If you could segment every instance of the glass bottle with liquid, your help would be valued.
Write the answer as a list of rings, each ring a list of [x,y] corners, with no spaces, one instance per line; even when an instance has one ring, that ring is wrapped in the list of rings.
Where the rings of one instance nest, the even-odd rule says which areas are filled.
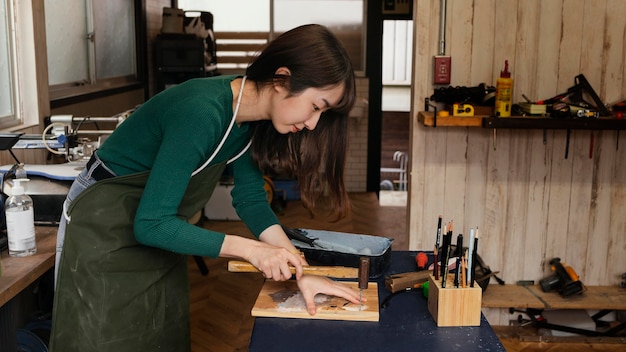
[[[29,179],[13,179],[12,195],[5,201],[5,212],[6,218],[9,256],[20,257],[32,255],[36,253],[36,245],[34,221],[34,213],[33,202],[30,196],[24,193],[24,189],[21,183]]]

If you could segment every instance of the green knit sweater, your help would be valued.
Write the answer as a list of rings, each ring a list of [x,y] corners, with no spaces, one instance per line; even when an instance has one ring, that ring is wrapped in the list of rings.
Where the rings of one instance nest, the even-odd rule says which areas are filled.
[[[225,234],[206,230],[179,219],[176,214],[192,173],[208,159],[222,138],[233,115],[233,95],[229,84],[236,76],[218,76],[218,77],[194,79],[166,90],[147,101],[119,126],[98,151],[98,156],[119,176],[151,170],[135,219],[135,237],[140,243],[184,254],[218,257]],[[266,199],[263,176],[246,152],[232,164],[235,185],[232,191],[233,204],[238,214],[257,238],[261,232],[278,221]],[[250,140],[248,126],[235,124],[225,143],[210,165],[229,159],[240,152]]]

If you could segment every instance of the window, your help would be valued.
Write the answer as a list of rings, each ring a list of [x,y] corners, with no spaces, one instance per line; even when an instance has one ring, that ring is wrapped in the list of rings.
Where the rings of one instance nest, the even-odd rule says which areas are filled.
[[[39,122],[39,113],[37,97],[37,87],[35,73],[35,59],[32,14],[31,1],[0,0],[0,127],[3,131],[35,125]]]
[[[0,38],[4,38],[0,44],[0,119],[9,121],[14,119],[15,115],[14,85],[13,56],[13,41],[10,35],[13,29],[9,28],[10,23],[9,8],[10,3],[5,0],[1,0],[2,7],[0,9],[2,14],[0,17]]]
[[[410,86],[412,67],[413,27],[413,20],[384,20],[383,24],[382,79],[384,85],[399,85]]]
[[[365,0],[232,0],[227,2],[222,0],[178,0],[178,7],[188,11],[198,10],[211,12],[214,17],[214,31],[216,35],[218,68],[223,69],[226,63],[220,59],[220,50],[225,47],[232,38],[220,38],[219,34],[226,32],[237,32],[240,37],[246,37],[245,32],[268,32],[270,39],[287,30],[304,24],[315,23],[327,26],[342,41],[350,56],[356,72],[365,72]],[[246,64],[238,63],[238,68],[245,69]]]
[[[118,87],[138,82],[137,36],[135,11],[141,11],[141,3],[135,0],[109,0],[105,1],[87,0],[44,0],[50,96],[52,100]]]
[[[351,59],[355,71],[365,72],[365,12],[364,7],[365,1],[361,0],[273,0],[272,8],[273,12],[273,35],[277,35],[297,26],[310,23],[315,23],[327,26],[342,42]]]
[[[214,23],[213,28],[214,32],[269,32],[270,28],[270,0],[231,0],[227,1],[221,0],[178,0],[178,7],[187,11],[209,11],[214,17]]]

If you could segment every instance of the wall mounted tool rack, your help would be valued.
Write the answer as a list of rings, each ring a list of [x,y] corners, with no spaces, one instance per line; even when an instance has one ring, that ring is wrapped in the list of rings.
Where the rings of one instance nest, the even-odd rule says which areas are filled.
[[[617,140],[616,149],[619,149],[619,134],[621,130],[626,130],[626,119],[617,119],[613,116],[602,117],[598,118],[577,118],[563,119],[540,117],[514,117],[500,118],[492,116],[444,116],[435,118],[435,113],[426,111],[418,112],[418,121],[428,127],[476,127],[489,128],[493,130],[493,145],[495,151],[496,143],[496,129],[540,129],[544,130],[544,142],[546,141],[546,130],[567,130],[567,135],[565,153],[566,160],[569,154],[569,148],[571,130],[615,130],[617,134]],[[593,153],[590,149],[590,159]]]
[[[626,130],[626,119],[616,119],[613,117],[561,119],[538,117],[516,117],[500,118],[492,116],[481,115],[471,116],[456,116],[438,117],[435,122],[434,113],[426,111],[422,111],[418,113],[418,121],[428,127],[475,127],[505,129],[547,129],[580,130]]]
[[[513,117],[507,118],[490,117],[482,119],[482,128],[530,129],[566,129],[573,130],[577,129],[590,130],[621,130],[626,129],[626,120],[611,118],[577,118],[567,119],[545,118]]]

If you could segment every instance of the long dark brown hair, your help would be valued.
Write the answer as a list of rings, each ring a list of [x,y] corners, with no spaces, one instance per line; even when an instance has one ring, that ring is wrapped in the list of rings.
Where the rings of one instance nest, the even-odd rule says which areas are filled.
[[[321,195],[328,196],[332,211],[337,219],[346,215],[349,209],[349,203],[344,182],[344,169],[347,145],[347,116],[355,101],[355,84],[353,67],[346,51],[338,39],[324,26],[311,24],[298,27],[284,33],[269,43],[250,65],[246,72],[248,79],[254,82],[259,90],[266,86],[277,83],[287,87],[291,95],[296,95],[308,88],[324,89],[344,85],[344,96],[334,108],[323,113],[315,129],[311,130],[305,129],[297,133],[280,134],[274,128],[271,121],[258,121],[251,123],[252,139],[251,154],[258,167],[266,174],[293,177],[297,179],[300,187],[302,204],[312,212]],[[277,69],[284,66],[290,70],[290,75],[276,75]]]

